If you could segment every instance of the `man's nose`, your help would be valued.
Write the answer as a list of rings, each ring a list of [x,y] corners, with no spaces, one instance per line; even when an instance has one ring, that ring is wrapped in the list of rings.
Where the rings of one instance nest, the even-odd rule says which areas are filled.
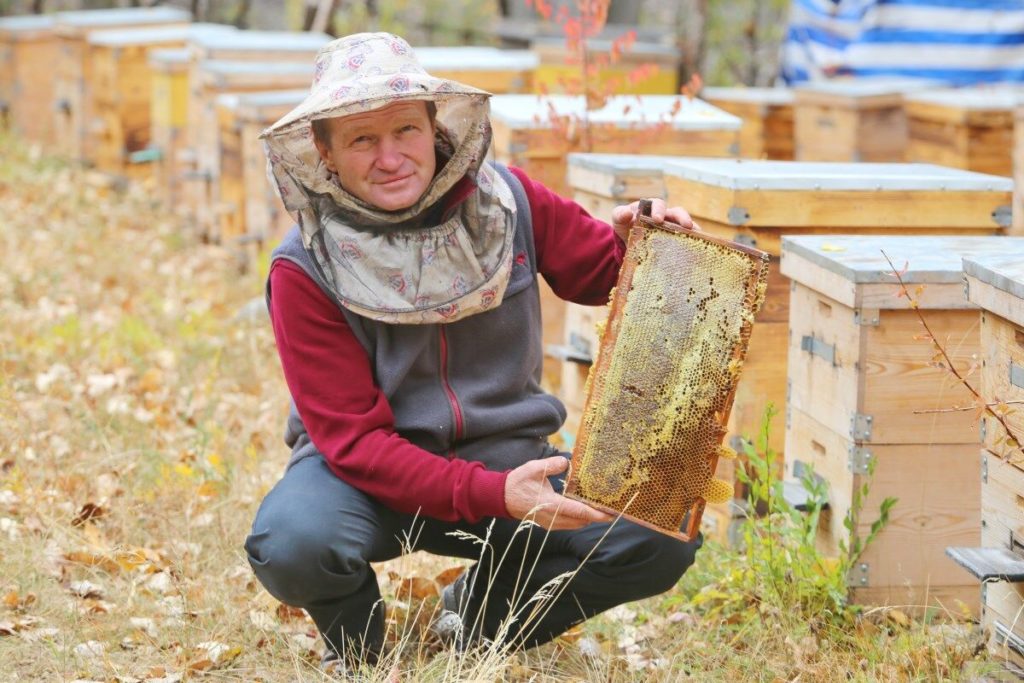
[[[377,165],[382,171],[393,171],[398,169],[401,165],[403,161],[403,157],[399,143],[389,136],[384,136],[380,141],[378,150]]]

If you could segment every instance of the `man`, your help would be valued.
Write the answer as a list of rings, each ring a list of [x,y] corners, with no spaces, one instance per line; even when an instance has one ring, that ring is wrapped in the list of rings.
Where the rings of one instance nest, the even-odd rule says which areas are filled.
[[[403,39],[382,33],[349,35],[324,47],[317,58],[313,88],[307,100],[265,132],[271,173],[298,224],[274,253],[267,289],[273,327],[293,406],[285,436],[293,454],[283,478],[264,500],[245,546],[255,573],[272,596],[308,611],[328,645],[328,654],[375,660],[384,646],[384,609],[371,563],[394,558],[406,547],[479,561],[445,595],[445,606],[460,612],[463,644],[483,638],[511,645],[536,646],[606,608],[669,590],[692,562],[700,541],[688,544],[609,516],[558,493],[569,460],[546,442],[566,418],[563,405],[538,387],[542,360],[538,272],[562,298],[585,304],[603,304],[615,282],[636,205],[616,207],[610,227],[518,171],[485,162],[490,140],[486,92],[426,74]],[[687,212],[655,202],[654,217],[692,226]],[[537,611],[529,600],[537,590],[562,581],[554,599]],[[544,528],[516,531],[525,518]]]

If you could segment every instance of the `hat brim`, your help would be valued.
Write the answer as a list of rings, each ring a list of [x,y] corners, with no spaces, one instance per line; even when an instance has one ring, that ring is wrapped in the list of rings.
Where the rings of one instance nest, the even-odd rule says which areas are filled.
[[[382,108],[396,102],[415,100],[433,101],[437,102],[456,97],[466,97],[489,98],[492,93],[455,81],[437,78],[426,74],[413,74],[362,79],[358,86],[344,86],[337,88],[321,88],[313,92],[291,111],[269,127],[260,135],[261,139],[291,133],[297,128],[317,119],[338,117]]]

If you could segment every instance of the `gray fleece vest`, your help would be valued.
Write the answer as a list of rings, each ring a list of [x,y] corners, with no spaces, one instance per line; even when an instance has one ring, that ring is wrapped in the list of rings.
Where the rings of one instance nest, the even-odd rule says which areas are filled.
[[[373,321],[346,310],[323,284],[302,244],[298,226],[292,229],[272,255],[271,262],[285,258],[302,268],[339,307],[368,356],[376,382],[388,400],[394,414],[396,432],[419,447],[441,456],[480,461],[490,470],[505,470],[555,452],[546,442],[566,418],[563,404],[539,387],[543,359],[539,294],[531,215],[527,197],[518,179],[501,164],[495,167],[510,186],[517,205],[513,269],[502,303],[496,308],[447,324],[400,325]],[[293,403],[284,438],[293,451],[292,463],[318,452],[311,442]],[[272,295],[268,282],[268,304]]]

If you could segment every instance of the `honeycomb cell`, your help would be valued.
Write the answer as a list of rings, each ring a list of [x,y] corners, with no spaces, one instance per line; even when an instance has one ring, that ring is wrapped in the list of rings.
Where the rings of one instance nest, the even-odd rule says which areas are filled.
[[[573,466],[566,490],[567,495],[677,537],[689,538],[695,535],[705,503],[729,495],[732,487],[713,477],[756,310],[763,300],[768,266],[768,254],[668,224],[658,226],[642,218],[633,229],[596,360],[588,380],[588,394],[573,456]]]

